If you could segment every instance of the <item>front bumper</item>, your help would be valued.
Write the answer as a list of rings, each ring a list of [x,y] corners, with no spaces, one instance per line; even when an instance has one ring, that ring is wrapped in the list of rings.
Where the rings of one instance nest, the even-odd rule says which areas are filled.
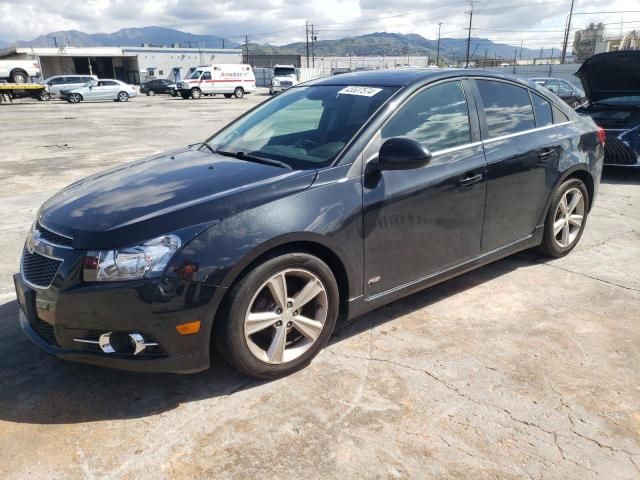
[[[290,88],[292,88],[292,86],[284,85],[273,85],[270,87],[270,91],[274,93],[279,93],[286,90]]]
[[[138,372],[194,373],[209,368],[211,323],[213,318],[210,309],[210,304],[217,288],[177,279],[138,282],[128,285],[124,282],[108,285],[77,285],[66,290],[58,288],[55,281],[48,289],[33,288],[26,283],[20,274],[16,274],[13,279],[20,308],[19,317],[21,327],[27,336],[44,351],[61,359]],[[106,332],[138,332],[160,344],[157,348],[135,355],[131,351],[104,353],[97,345],[78,342],[77,339],[93,338]],[[191,335],[180,335],[176,329],[176,325],[200,319],[203,324],[199,333]]]

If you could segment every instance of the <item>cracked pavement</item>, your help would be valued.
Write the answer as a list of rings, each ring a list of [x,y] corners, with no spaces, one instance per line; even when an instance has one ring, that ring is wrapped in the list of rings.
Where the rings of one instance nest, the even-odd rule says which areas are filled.
[[[217,359],[209,371],[192,376],[135,374],[57,361],[36,349],[20,331],[10,274],[16,271],[24,237],[40,204],[57,189],[77,179],[118,163],[197,141],[265,97],[264,91],[241,100],[213,98],[187,102],[166,97],[139,97],[126,104],[79,104],[21,102],[3,106],[2,132],[0,245],[8,257],[0,263],[0,479],[136,478],[361,478],[640,479],[640,171],[606,170],[599,194],[579,247],[566,258],[550,261],[532,251],[524,252],[390,304],[339,328],[329,345],[308,368],[280,381],[258,382],[239,375]]]

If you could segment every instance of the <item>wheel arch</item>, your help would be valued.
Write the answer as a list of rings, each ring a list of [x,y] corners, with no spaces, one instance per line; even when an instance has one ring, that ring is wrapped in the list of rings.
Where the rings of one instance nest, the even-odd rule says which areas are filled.
[[[305,253],[315,256],[327,264],[333,273],[337,283],[340,298],[339,305],[339,313],[341,317],[347,314],[350,291],[349,278],[345,264],[336,251],[324,241],[312,234],[301,236],[297,238],[288,238],[276,239],[254,250],[236,263],[234,267],[224,278],[221,286],[226,288],[225,293],[217,307],[214,322],[215,324],[219,319],[219,313],[231,289],[235,284],[257,265],[277,256],[289,253]]]
[[[29,76],[27,71],[22,68],[18,67],[16,67],[10,71],[9,77],[11,78],[16,73],[22,73],[28,78]]]
[[[561,173],[558,178],[550,193],[546,204],[538,223],[538,225],[543,225],[544,223],[554,195],[562,184],[569,178],[576,178],[581,180],[585,184],[589,197],[588,208],[589,212],[593,203],[595,188],[595,182],[593,176],[585,165],[579,164],[581,165],[575,165]]]

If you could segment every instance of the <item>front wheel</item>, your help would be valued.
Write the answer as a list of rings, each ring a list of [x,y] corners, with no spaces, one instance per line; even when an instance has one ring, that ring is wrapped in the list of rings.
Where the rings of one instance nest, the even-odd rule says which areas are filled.
[[[224,97],[228,99],[231,98],[232,98],[233,94],[227,93],[226,94],[225,92]]]
[[[153,96],[155,95],[155,91],[151,90],[149,90],[147,94],[149,96]]]
[[[234,96],[239,99],[244,97],[244,90],[240,87],[237,87],[234,91]]]
[[[201,98],[202,94],[201,90],[198,88],[195,88],[191,89],[191,97],[196,100]]]
[[[68,96],[68,102],[71,103],[75,104],[80,102],[82,99],[81,95],[76,93],[73,93]]]
[[[584,183],[576,178],[570,178],[561,185],[555,193],[546,217],[541,250],[545,255],[556,258],[565,256],[575,247],[583,234],[589,209],[589,198],[588,191]]]
[[[332,333],[338,316],[339,294],[335,278],[330,268],[320,258],[304,253],[292,253],[276,257],[262,263],[243,277],[230,291],[216,323],[214,337],[217,349],[230,364],[243,373],[255,378],[270,379],[285,376],[306,366],[326,344]]]
[[[129,98],[129,95],[125,92],[120,92],[117,97],[117,100],[120,102],[127,102]]]
[[[51,97],[50,93],[46,91],[44,91],[38,95],[37,98],[40,101],[49,101]]]

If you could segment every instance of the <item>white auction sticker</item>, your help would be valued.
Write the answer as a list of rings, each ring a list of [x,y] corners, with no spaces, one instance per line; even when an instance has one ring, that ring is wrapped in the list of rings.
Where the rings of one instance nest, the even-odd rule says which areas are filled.
[[[354,95],[370,97],[374,96],[382,90],[381,88],[368,87],[360,86],[348,86],[339,91],[338,94]]]

